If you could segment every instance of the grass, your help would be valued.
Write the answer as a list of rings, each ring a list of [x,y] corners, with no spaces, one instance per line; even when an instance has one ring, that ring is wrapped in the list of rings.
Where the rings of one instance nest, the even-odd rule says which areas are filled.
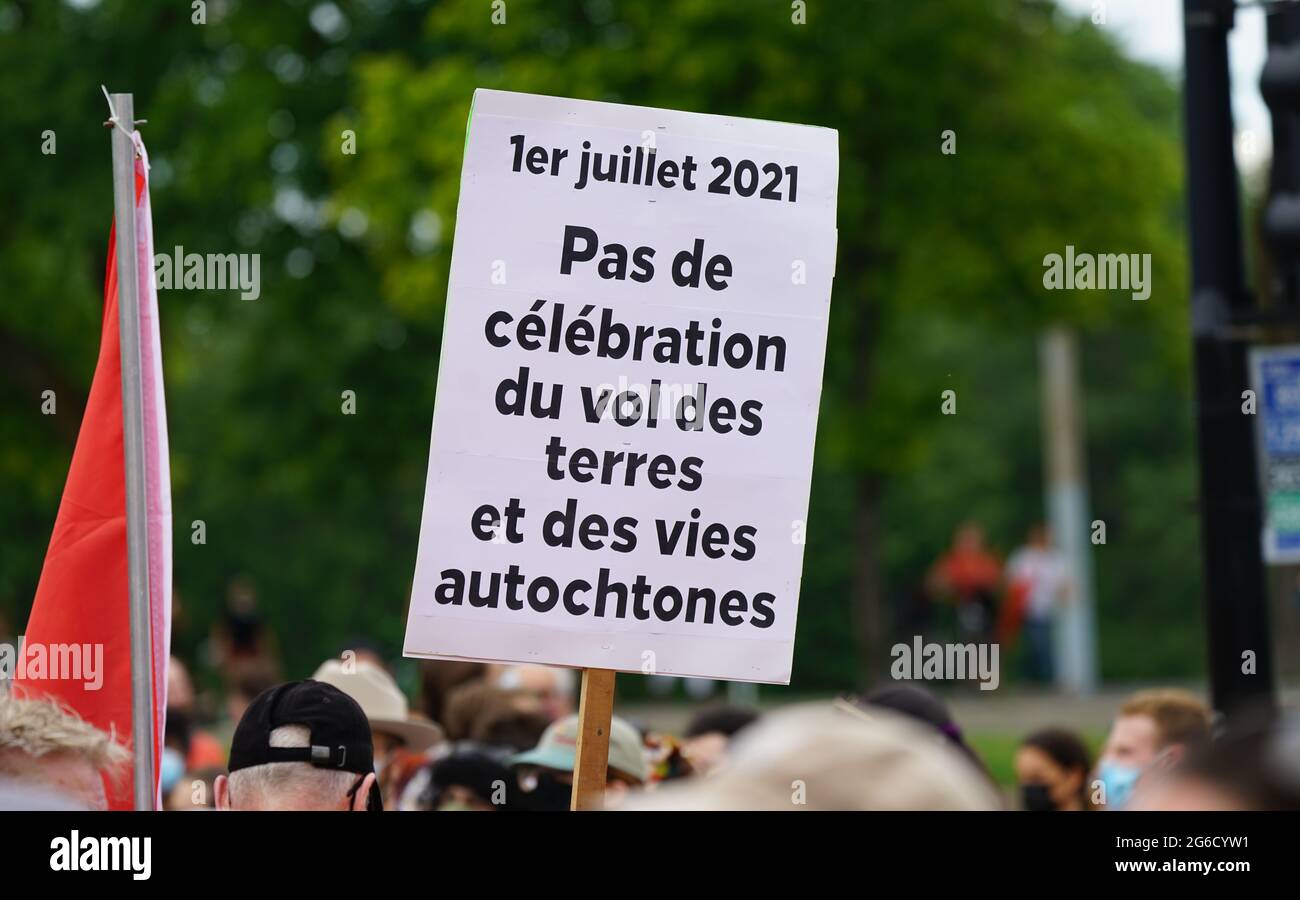
[[[976,731],[965,734],[967,742],[983,761],[996,782],[1003,788],[1014,789],[1017,783],[1014,766],[1015,752],[1025,734],[999,731]],[[1095,759],[1105,738],[1105,731],[1090,731],[1084,730],[1081,735]]]

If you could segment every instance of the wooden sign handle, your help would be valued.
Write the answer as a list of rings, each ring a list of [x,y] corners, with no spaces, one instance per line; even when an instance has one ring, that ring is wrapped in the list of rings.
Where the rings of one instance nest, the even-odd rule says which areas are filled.
[[[616,673],[612,670],[583,668],[578,718],[578,733],[570,810],[598,810],[603,808],[608,765],[609,741]]]

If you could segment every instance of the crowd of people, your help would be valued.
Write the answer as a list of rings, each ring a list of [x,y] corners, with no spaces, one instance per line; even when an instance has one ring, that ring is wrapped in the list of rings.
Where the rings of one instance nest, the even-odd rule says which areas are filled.
[[[1300,724],[1279,716],[1216,730],[1210,709],[1192,693],[1174,689],[1140,691],[1119,707],[1096,759],[1079,735],[1055,726],[1026,735],[1014,755],[1015,788],[997,784],[940,697],[923,687],[899,683],[862,695],[762,710],[719,704],[702,706],[675,735],[615,716],[610,732],[604,806],[611,809],[928,810],[1300,809]],[[160,769],[165,810],[558,811],[570,808],[578,729],[575,672],[560,668],[446,661],[421,663],[421,685],[413,705],[378,653],[354,648],[324,662],[307,680],[276,682],[259,657],[226,659],[230,684],[222,716],[206,722],[186,665],[174,658],[169,669],[167,726]],[[129,754],[120,741],[46,699],[0,690],[0,809],[96,809],[106,803],[105,783],[129,769]]]

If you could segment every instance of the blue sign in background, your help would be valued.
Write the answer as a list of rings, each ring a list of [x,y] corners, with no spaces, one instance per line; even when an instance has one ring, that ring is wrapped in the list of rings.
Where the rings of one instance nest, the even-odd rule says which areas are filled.
[[[1265,496],[1264,556],[1270,563],[1300,562],[1300,347],[1275,347],[1255,351],[1254,357],[1260,421],[1262,482]]]
[[[1260,362],[1261,390],[1260,402],[1266,441],[1265,452],[1271,456],[1300,456],[1300,353],[1293,357],[1264,359]]]

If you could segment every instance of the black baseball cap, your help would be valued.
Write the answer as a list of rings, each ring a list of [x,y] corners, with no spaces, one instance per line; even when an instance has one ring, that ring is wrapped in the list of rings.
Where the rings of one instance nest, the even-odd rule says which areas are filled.
[[[250,767],[277,762],[306,762],[319,768],[340,770],[362,775],[374,773],[372,734],[369,723],[359,704],[350,696],[332,685],[309,679],[275,686],[259,694],[248,707],[234,733],[228,767],[230,772]],[[271,747],[270,736],[275,729],[291,725],[307,727],[310,733],[309,747]]]

